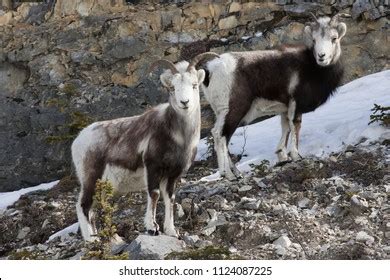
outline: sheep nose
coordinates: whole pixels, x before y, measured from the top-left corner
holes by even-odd
[[[324,58],[325,57],[325,53],[320,53],[318,54],[319,58]]]
[[[189,100],[185,101],[180,101],[185,107],[189,102]]]

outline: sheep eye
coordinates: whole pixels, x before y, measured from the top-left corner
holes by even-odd
[[[333,37],[335,38],[332,38],[332,42],[333,44],[336,43],[337,37]]]
[[[314,40],[313,38],[313,44],[317,43],[316,42],[315,38]]]
[[[193,89],[197,89],[197,84],[193,84]]]

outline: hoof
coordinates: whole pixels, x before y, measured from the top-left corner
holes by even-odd
[[[157,230],[148,230],[147,233],[152,236],[157,236],[161,233]]]
[[[227,175],[227,174],[221,177],[225,177],[224,178],[230,181],[237,181],[238,179],[235,175],[231,174],[232,175]]]
[[[276,165],[275,163],[275,167],[278,167],[283,166],[294,161],[290,160],[286,160],[284,161],[279,161]]]
[[[278,161],[280,162],[284,162],[289,160],[288,156],[285,150],[280,150],[276,151],[276,153],[278,157]]]
[[[296,152],[292,152],[290,151],[288,155],[289,155],[289,156],[292,160],[293,161],[297,161],[303,158],[298,154],[300,153]]]
[[[178,230],[164,230],[164,234],[168,236],[174,237],[180,239],[181,239],[180,235]]]
[[[242,173],[237,169],[234,169],[233,172],[234,176],[238,179],[242,179],[243,177]]]

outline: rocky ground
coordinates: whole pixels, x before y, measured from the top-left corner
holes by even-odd
[[[235,182],[224,180],[205,182],[195,180],[216,170],[209,166],[211,161],[196,163],[177,191],[176,218],[175,222],[181,234],[181,241],[162,235],[155,237],[142,235],[144,230],[142,221],[145,209],[145,194],[141,193],[124,196],[119,198],[114,221],[117,225],[118,233],[130,246],[125,248],[132,258],[219,259],[228,258],[251,259],[390,259],[390,151],[388,142],[351,146],[341,152],[324,159],[307,158],[297,162],[271,167],[266,163],[254,167],[253,174]],[[78,259],[84,255],[86,250],[79,233],[65,235],[47,242],[48,237],[54,233],[77,221],[74,207],[78,190],[77,182],[71,177],[66,177],[54,188],[49,191],[31,193],[24,196],[0,215],[0,257],[7,259]],[[158,209],[158,220],[162,225],[164,209],[161,202]]]

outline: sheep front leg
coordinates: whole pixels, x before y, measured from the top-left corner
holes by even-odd
[[[289,122],[287,114],[284,113],[280,115],[281,117],[282,136],[281,137],[278,145],[277,148],[276,154],[277,154],[279,162],[283,162],[288,160],[288,158],[287,151],[286,151],[290,129]]]
[[[296,130],[296,127],[294,123],[294,119],[296,114],[295,112],[296,108],[296,102],[292,99],[289,104],[288,111],[288,123],[290,128],[291,134],[291,142],[290,153],[289,153],[292,160],[295,161],[299,159],[298,146],[298,142]]]
[[[156,221],[156,210],[158,201],[160,196],[159,185],[160,182],[154,173],[148,170],[146,172],[147,180],[146,180],[148,191],[147,207],[144,222],[145,227],[147,232],[151,235],[158,235],[159,233],[159,226],[157,222]]]
[[[302,114],[296,114],[296,115],[293,121],[295,129],[296,137],[296,148],[298,152],[299,150],[299,140],[302,118]]]
[[[174,178],[169,178],[166,184],[161,186],[161,190],[164,202],[165,208],[164,232],[167,235],[171,236],[178,237],[178,234],[175,228],[174,223],[174,207],[175,197],[174,193],[175,189],[175,183],[176,179]]]

